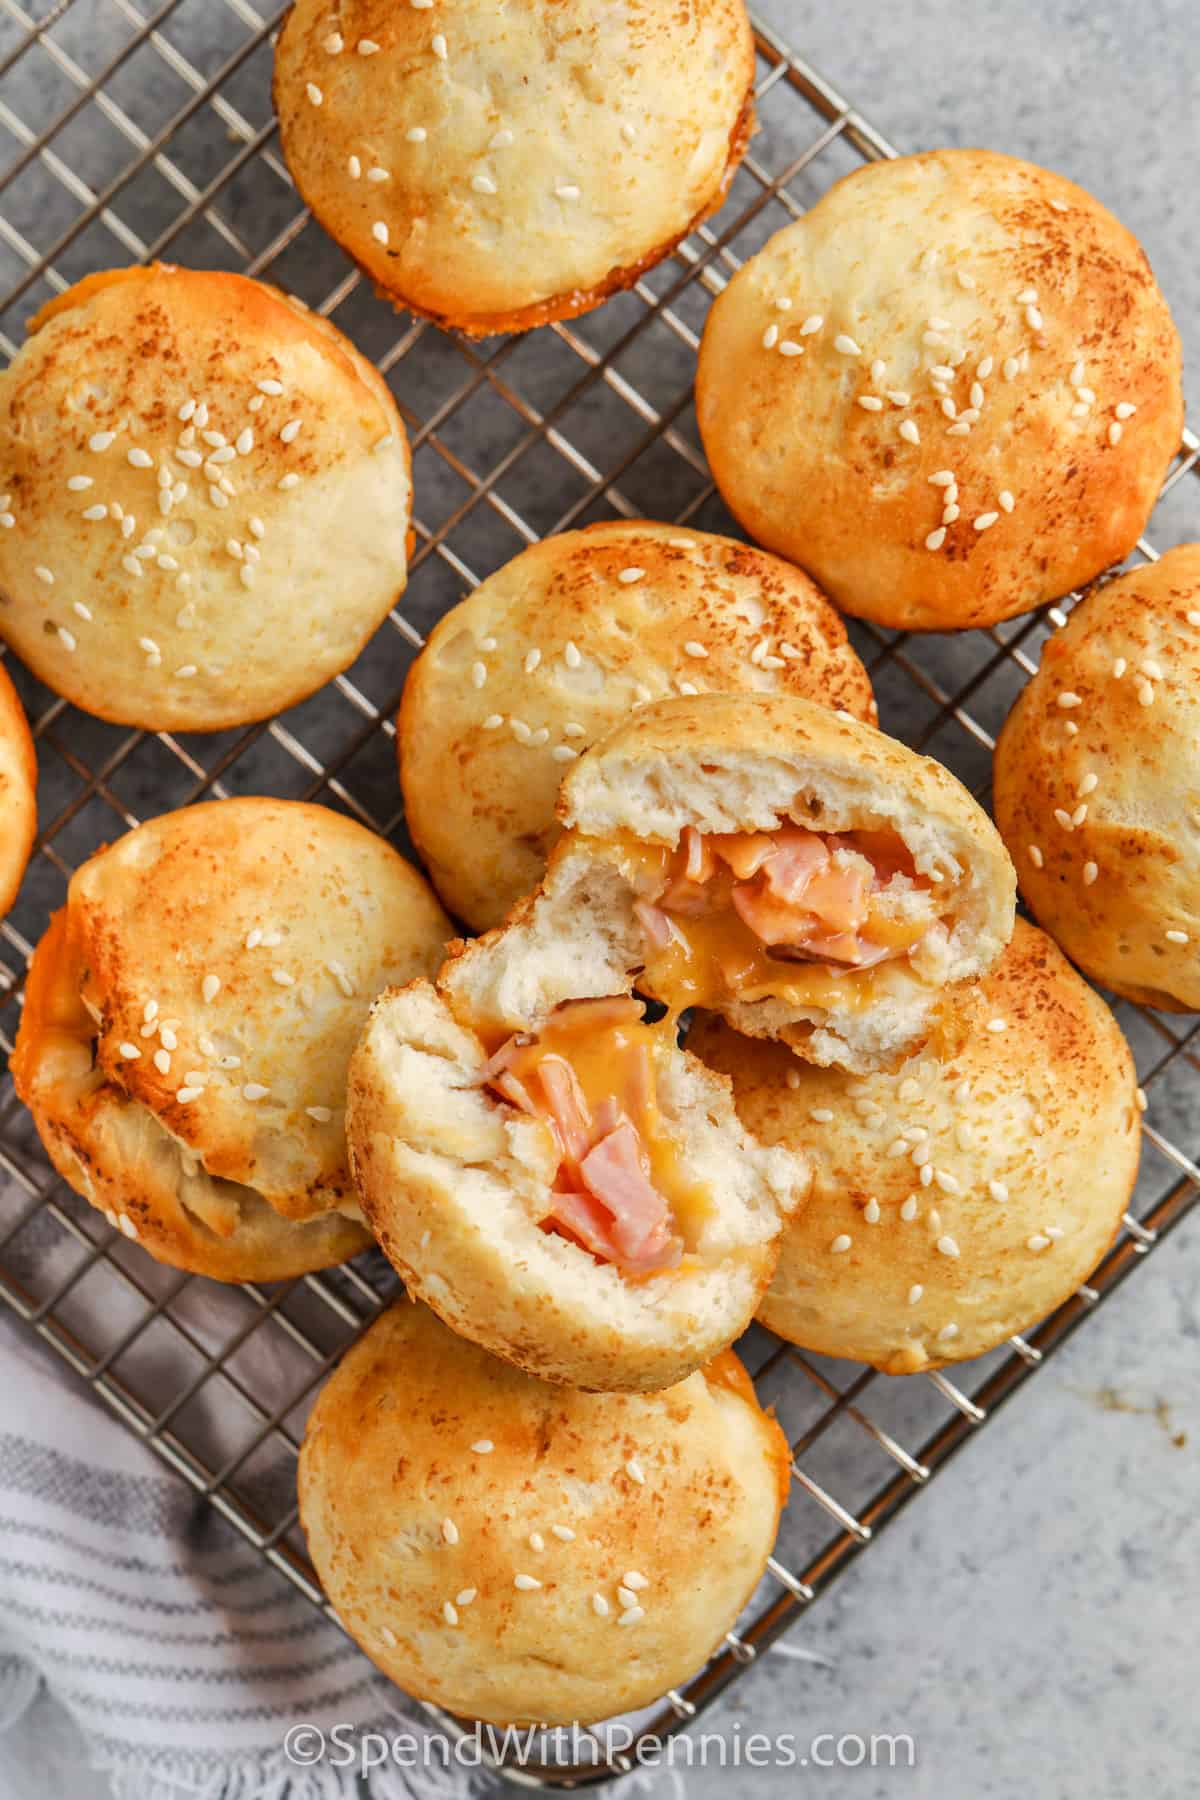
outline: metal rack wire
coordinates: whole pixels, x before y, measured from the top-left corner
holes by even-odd
[[[298,293],[372,354],[396,393],[414,444],[418,547],[403,616],[393,615],[354,667],[312,700],[268,724],[212,737],[146,736],[86,719],[11,664],[39,741],[42,833],[20,901],[0,930],[0,1045],[10,1050],[26,960],[76,866],[100,844],[148,814],[230,792],[271,792],[335,804],[403,844],[394,762],[394,714],[420,631],[487,573],[536,537],[598,518],[652,516],[729,530],[708,474],[691,411],[691,371],[707,304],[750,253],[856,162],[895,152],[822,77],[767,30],[758,28],[760,130],[723,210],[635,288],[584,319],[479,347],[444,336],[381,305],[298,204],[276,144],[269,97],[270,37],[287,7],[219,0],[0,0],[0,350],[11,356],[32,310],[90,269],[155,256],[259,274]],[[277,1287],[224,1290],[156,1266],[54,1178],[6,1079],[0,1089],[0,1295],[167,1464],[317,1605],[325,1604],[298,1530],[290,1473],[308,1403],[339,1355],[395,1290],[379,1258]],[[1196,1022],[1118,1006],[1149,1097],[1142,1179],[1123,1234],[1091,1281],[1028,1338],[956,1372],[897,1380],[804,1354],[756,1330],[743,1347],[763,1399],[774,1401],[793,1441],[795,1486],[764,1591],[718,1655],[644,1727],[661,1735],[685,1728],[823,1591],[1189,1211],[1200,1186]],[[877,688],[884,726],[945,761],[985,798],[994,735],[1058,611],[940,641],[853,628]],[[1200,470],[1200,443],[1187,432],[1164,491],[1165,530]],[[601,1756],[581,1768],[526,1768],[526,1782],[603,1781],[630,1764]],[[216,1408],[245,1420],[244,1440],[232,1455],[211,1429]],[[246,1357],[269,1335],[274,1382],[247,1378]]]

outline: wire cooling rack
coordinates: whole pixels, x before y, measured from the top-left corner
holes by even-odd
[[[0,1045],[10,1051],[27,958],[76,866],[102,843],[147,816],[210,796],[262,791],[337,805],[406,847],[395,772],[394,711],[421,632],[464,592],[536,537],[601,518],[650,516],[729,531],[700,450],[690,394],[695,353],[707,306],[744,259],[856,163],[894,151],[820,75],[764,28],[757,31],[759,132],[722,211],[630,291],[584,319],[477,347],[397,315],[378,301],[298,203],[279,152],[270,100],[271,36],[287,8],[221,0],[0,0],[0,349],[10,357],[34,308],[91,269],[155,257],[258,274],[296,293],[347,331],[388,376],[413,439],[418,546],[402,616],[394,613],[353,668],[316,697],[266,725],[207,737],[143,736],[79,715],[11,664],[38,738],[42,835],[16,910],[0,929]],[[53,1177],[6,1077],[0,1092],[0,1295],[165,1462],[319,1606],[325,1604],[298,1529],[292,1467],[305,1415],[321,1379],[397,1288],[380,1257],[269,1289],[223,1289],[156,1266]],[[685,1691],[669,1693],[643,1727],[664,1736],[687,1725],[801,1614],[1186,1214],[1200,1187],[1196,1021],[1119,1005],[1149,1100],[1141,1181],[1121,1237],[1090,1282],[1026,1339],[954,1372],[897,1380],[800,1352],[755,1329],[742,1347],[764,1400],[774,1402],[793,1443],[795,1486],[767,1579],[739,1627]],[[944,639],[914,639],[853,625],[889,730],[946,762],[986,800],[994,735],[1059,614],[1054,608],[1011,625]],[[1165,540],[1194,535],[1199,444],[1186,432],[1155,521]],[[525,1768],[524,1782],[602,1781],[630,1764],[597,1751],[582,1767]]]

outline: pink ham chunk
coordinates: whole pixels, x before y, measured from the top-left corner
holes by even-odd
[[[595,1144],[580,1165],[580,1177],[589,1194],[609,1213],[610,1258],[630,1270],[641,1271],[668,1266],[679,1260],[681,1245],[672,1232],[670,1211],[665,1197],[651,1184],[643,1164],[640,1139],[634,1125],[622,1117],[612,1130]]]

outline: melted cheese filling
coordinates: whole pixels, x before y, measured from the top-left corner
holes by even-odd
[[[626,1275],[642,1275],[678,1265],[715,1209],[711,1190],[689,1173],[679,1139],[667,1128],[657,1096],[660,1059],[674,1048],[677,1035],[672,1021],[648,1022],[638,1000],[616,997],[569,1002],[557,1008],[537,1033],[511,1038],[488,1064],[484,1077],[506,1101],[544,1122],[560,1160],[554,1182],[555,1202],[541,1226],[573,1238],[600,1259],[615,1263]]]
[[[639,895],[634,909],[645,931],[645,963],[638,985],[676,1013],[693,1006],[715,1009],[734,1000],[749,1003],[773,998],[795,1007],[858,1012],[879,1001],[946,911],[948,902],[917,869],[903,841],[890,831],[822,834],[786,825],[775,833],[744,833],[705,837],[688,828],[678,849],[628,837],[609,841],[604,847]]]

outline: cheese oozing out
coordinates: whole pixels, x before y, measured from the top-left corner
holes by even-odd
[[[798,1006],[818,1005],[856,1010],[870,1003],[879,986],[871,972],[886,964],[908,962],[941,926],[950,895],[917,870],[912,854],[897,833],[875,829],[822,833],[789,822],[773,831],[705,835],[687,826],[677,848],[624,837],[613,848],[637,895],[633,907],[644,936],[645,958],[639,985],[676,1012],[692,1006],[718,1008],[730,1001],[780,1000]]]
[[[519,1033],[507,1040],[485,1066],[481,1079],[506,1101],[545,1124],[559,1159],[551,1208],[540,1224],[572,1239],[599,1259],[614,1264],[627,1276],[649,1275],[680,1264],[714,1205],[711,1193],[688,1173],[681,1146],[664,1119],[658,1096],[659,1059],[675,1050],[675,1024],[648,1021],[639,1000],[618,996],[567,1002],[554,1010],[536,1033]]]

